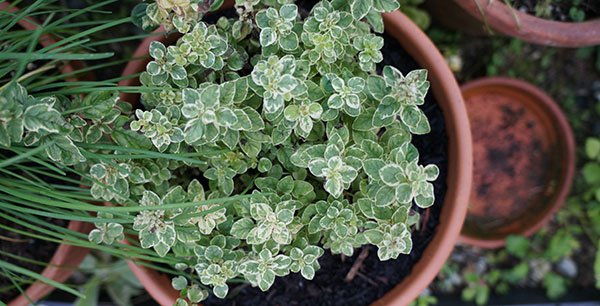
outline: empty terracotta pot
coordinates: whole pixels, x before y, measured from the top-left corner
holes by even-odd
[[[483,34],[491,30],[496,33],[518,38],[528,42],[544,45],[563,47],[578,47],[591,46],[600,44],[600,18],[593,19],[585,22],[563,22],[544,19],[522,12],[505,4],[503,0],[428,0],[428,7],[435,20],[448,27],[471,34]]]
[[[575,144],[571,129],[566,119],[555,102],[546,94],[531,84],[514,79],[497,77],[477,80],[464,85],[462,89],[469,117],[473,139],[474,168],[473,181],[467,216],[461,234],[460,241],[484,248],[494,248],[503,246],[508,235],[517,234],[527,236],[532,234],[550,220],[552,216],[565,200],[570,189],[575,167]]]
[[[40,274],[48,278],[58,282],[65,282],[69,277],[78,267],[89,251],[89,249],[65,244],[61,244],[56,250],[54,254],[48,263],[48,265]],[[26,288],[25,293],[8,302],[8,306],[22,306],[31,305],[25,296],[26,295],[30,300],[36,302],[54,290],[55,288],[40,281],[37,281]],[[91,229],[92,224],[75,221],[70,221],[68,227],[71,230],[86,233]],[[18,21],[18,25],[27,30],[35,30],[40,23],[30,17]],[[64,74],[71,73],[84,64],[80,62],[74,61],[65,63],[59,70]],[[39,42],[44,47],[56,43],[56,40],[51,36],[46,34],[41,36]],[[5,1],[0,4],[0,11],[7,11],[12,13],[19,12],[18,8]]]

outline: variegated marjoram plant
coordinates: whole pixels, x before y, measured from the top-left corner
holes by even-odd
[[[59,99],[47,98],[32,102],[18,85],[3,93],[19,103],[0,103],[0,143],[19,142],[25,130],[27,143],[48,142],[46,150],[51,158],[68,166],[87,160],[79,153],[77,143],[95,143],[102,138],[127,149],[156,152],[149,158],[119,159],[90,163],[82,168],[92,176],[91,193],[95,198],[118,205],[142,207],[131,213],[134,224],[98,223],[88,238],[97,243],[109,244],[123,238],[123,227],[138,234],[141,247],[153,249],[161,257],[176,258],[178,274],[171,284],[182,293],[177,305],[195,304],[206,298],[211,290],[218,298],[226,298],[231,280],[242,279],[266,292],[277,277],[300,272],[305,279],[313,279],[324,251],[351,256],[355,249],[367,244],[376,245],[380,260],[388,260],[412,252],[411,229],[419,220],[414,206],[425,208],[435,203],[433,182],[440,172],[435,165],[421,165],[417,149],[411,143],[412,135],[430,132],[428,120],[420,107],[429,88],[426,70],[417,70],[404,74],[392,66],[384,66],[380,75],[375,66],[382,61],[383,38],[375,34],[383,32],[382,14],[399,8],[397,0],[320,1],[307,13],[288,0],[236,0],[237,18],[221,18],[212,25],[201,20],[206,11],[218,9],[222,1],[185,0],[158,0],[135,7],[134,21],[148,30],[159,25],[182,34],[175,44],[167,46],[154,41],[148,50],[152,59],[139,78],[145,89],[140,97],[144,107],[131,114],[115,94],[97,93],[80,102],[85,116],[61,110]]]

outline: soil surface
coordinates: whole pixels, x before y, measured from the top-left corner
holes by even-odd
[[[512,2],[512,6],[518,10],[529,14],[548,19],[559,21],[574,21],[570,11],[573,7],[585,14],[584,20],[588,20],[600,17],[600,1],[596,0],[582,0],[579,5],[573,5],[574,0],[516,0]]]
[[[58,244],[33,238],[0,228],[0,259],[34,272],[39,273],[46,267],[4,255],[7,253],[24,258],[42,262],[49,262],[55,251],[58,247]],[[3,272],[0,272],[0,301],[8,302],[20,294],[19,290],[14,288],[10,278],[6,277]],[[8,226],[17,229],[30,232],[31,230],[15,224],[0,217],[0,224]],[[56,225],[66,227],[69,223],[64,220],[51,219],[47,218],[46,221]],[[24,291],[29,284],[20,284]]]
[[[394,287],[406,277],[420,257],[435,233],[446,192],[447,158],[447,139],[443,115],[430,91],[422,108],[429,119],[432,129],[430,134],[413,137],[413,143],[419,150],[421,164],[436,164],[440,169],[440,175],[434,183],[435,199],[434,205],[426,211],[420,211],[423,224],[420,229],[412,233],[413,249],[410,255],[402,255],[396,260],[380,262],[376,254],[376,247],[366,247],[368,254],[355,278],[350,282],[345,281],[346,276],[353,266],[362,250],[357,250],[352,258],[343,258],[338,255],[333,255],[328,252],[319,260],[321,267],[312,281],[307,281],[298,274],[292,274],[282,278],[277,278],[272,288],[267,293],[245,285],[232,289],[230,299],[221,300],[211,296],[204,304],[208,306],[223,305],[239,306],[246,305],[325,305],[330,306],[369,305]],[[380,68],[384,65],[393,65],[404,73],[421,68],[401,47],[392,37],[384,35],[385,45],[382,50],[385,59]]]

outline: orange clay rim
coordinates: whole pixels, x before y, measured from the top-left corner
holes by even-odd
[[[600,18],[590,20],[582,22],[564,22],[544,19],[530,15],[508,6],[501,0],[452,0],[459,6],[470,15],[497,32],[533,43],[552,46],[563,47],[579,47],[592,46],[600,44]]]

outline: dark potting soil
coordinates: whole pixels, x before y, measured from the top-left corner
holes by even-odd
[[[563,21],[568,22],[573,20],[570,14],[571,7],[574,7],[584,12],[585,16],[584,20],[588,20],[600,17],[600,1],[596,0],[582,0],[578,6],[573,5],[574,0],[553,0],[549,1],[545,0],[542,1],[538,0],[516,0],[512,2],[513,9],[514,8],[532,15],[540,15],[540,17],[558,21]],[[547,12],[539,12],[538,5],[540,4],[544,5],[543,9],[547,9]]]
[[[0,251],[4,252],[0,254],[0,260],[8,262],[34,272],[39,273],[46,267],[21,260],[5,255],[5,253],[20,257],[42,262],[48,262],[54,254],[56,249],[58,248],[58,244],[43,240],[37,239],[0,228]],[[19,290],[14,287],[9,277],[0,271],[0,300],[7,303],[20,294]],[[0,224],[24,231],[31,231],[30,229],[14,224],[6,219],[0,218]],[[64,220],[46,218],[46,221],[56,225],[66,227],[69,223]],[[20,284],[23,290],[27,288],[29,284]]]
[[[319,261],[321,267],[312,281],[305,280],[300,274],[291,274],[282,278],[277,278],[271,289],[265,292],[247,285],[241,285],[232,289],[229,298],[222,300],[212,296],[203,304],[208,306],[227,305],[235,306],[278,305],[308,305],[312,306],[319,305],[327,306],[368,305],[380,298],[398,284],[410,273],[412,268],[419,260],[436,231],[447,187],[446,182],[448,157],[447,152],[447,138],[444,119],[442,112],[430,91],[426,97],[425,103],[422,107],[430,122],[432,130],[428,135],[413,136],[413,143],[419,150],[421,164],[436,164],[440,170],[439,178],[433,183],[436,200],[433,206],[426,211],[420,210],[422,224],[420,228],[412,233],[413,249],[409,255],[401,255],[398,259],[380,262],[376,254],[376,247],[368,246],[368,255],[362,264],[356,277],[350,282],[345,281],[346,276],[353,266],[362,250],[356,250],[353,257],[344,259],[339,255],[333,255],[327,251]],[[395,66],[405,74],[412,70],[421,68],[402,48],[396,40],[384,33],[385,45],[382,51],[384,55],[384,62],[379,65],[379,70],[385,65]]]

